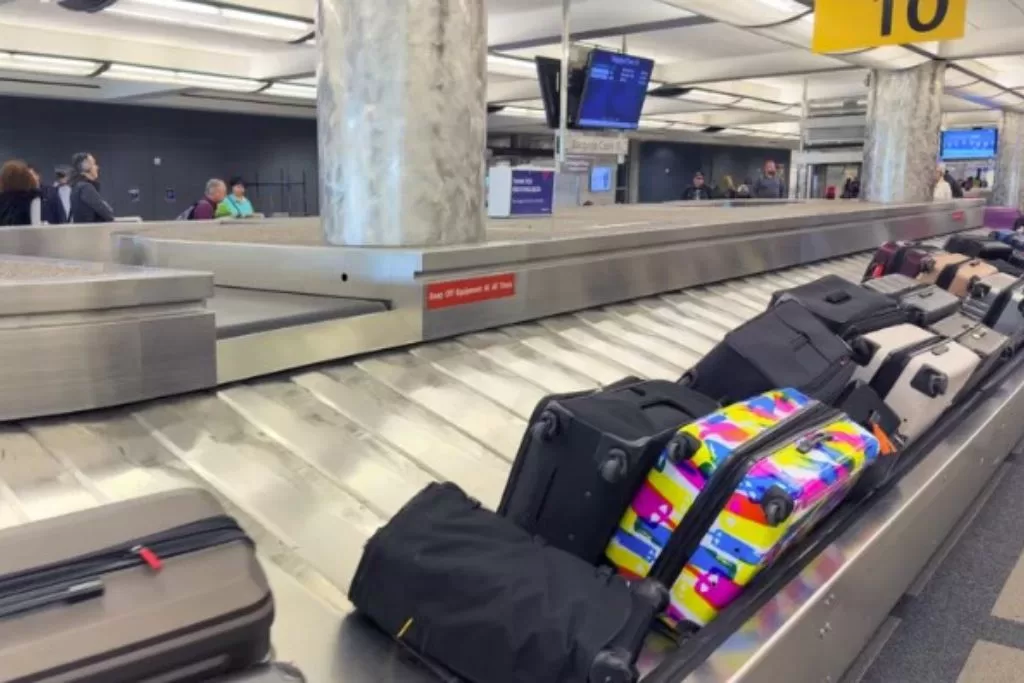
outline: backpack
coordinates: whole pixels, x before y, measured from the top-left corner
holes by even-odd
[[[186,221],[195,220],[194,214],[199,202],[197,201],[190,205],[187,209],[177,216],[175,220]]]

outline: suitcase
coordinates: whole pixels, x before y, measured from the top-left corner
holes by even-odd
[[[926,326],[951,315],[955,313],[960,309],[961,301],[959,297],[934,285],[928,285],[923,288],[904,294],[900,299],[900,306],[909,313],[910,320],[917,325]]]
[[[991,239],[986,235],[977,235],[965,234],[951,236],[943,248],[947,252],[964,254],[972,258],[982,259],[1005,260],[1014,248],[1000,241]]]
[[[942,251],[937,251],[928,255],[922,260],[921,267],[921,271],[917,277],[918,280],[926,284],[936,284],[939,278],[948,266],[955,264],[959,264],[969,260],[969,257],[961,254],[953,254]]]
[[[1011,338],[1015,349],[1024,338],[1024,279],[1018,279],[998,296],[983,322],[992,329]]]
[[[945,268],[935,284],[960,298],[967,297],[974,283],[988,276],[999,272],[998,268],[980,259],[973,259],[959,264],[951,264]]]
[[[906,241],[891,241],[885,243],[877,250],[864,273],[864,280],[878,278],[891,274],[904,274],[915,278],[921,271],[922,260],[935,249],[931,247],[920,245]]]
[[[622,519],[619,530],[608,547],[608,559],[628,577],[653,577],[663,584],[672,583],[670,604],[662,620],[675,630],[688,631],[704,626],[743,592],[745,586],[838,504],[867,466],[876,460],[880,445],[874,436],[841,413],[794,390],[783,388],[740,402],[682,428],[667,447]]]
[[[954,400],[956,402],[969,395],[982,382],[990,377],[1001,367],[1012,358],[1014,352],[1013,343],[1009,337],[968,319],[964,319],[950,326],[949,332],[958,332],[953,339],[958,343],[976,353],[982,361],[972,377]],[[965,329],[956,329],[964,327],[963,322],[973,323]]]
[[[241,673],[223,678],[217,679],[217,683],[305,683],[306,679],[299,669],[291,665],[282,663],[275,663],[259,666]]]
[[[960,312],[929,325],[929,330],[944,338],[955,340],[961,335],[974,329],[978,326],[979,320],[968,316],[965,312]]]
[[[994,241],[999,241],[1006,244],[1011,244],[1011,240],[1017,234],[1011,229],[999,229],[997,230],[992,230],[989,234],[989,238]]]
[[[772,306],[784,301],[796,301],[816,316],[833,332],[844,338],[849,338],[904,322],[908,319],[908,315],[894,299],[856,284],[836,275],[828,275],[807,284],[777,292],[772,299]]]
[[[843,392],[855,368],[849,347],[812,314],[795,301],[785,301],[734,329],[680,380],[696,391],[723,404],[733,403],[765,392],[780,386],[792,387],[823,402],[830,403]]]
[[[603,390],[546,397],[533,413],[497,511],[533,535],[539,535],[552,545],[596,564],[601,558],[622,513],[665,444],[680,426],[718,409],[717,403],[685,386],[665,380],[643,381],[631,378]]]
[[[910,277],[900,273],[893,273],[876,278],[867,280],[862,283],[863,286],[873,291],[893,297],[898,298],[904,294],[927,286]]]
[[[971,380],[982,361],[977,354],[952,340],[935,339],[890,353],[871,381],[871,386],[901,418],[900,434],[910,443],[933,424],[954,401]]]
[[[862,500],[886,483],[894,475],[895,466],[905,446],[899,433],[901,421],[899,417],[871,387],[867,382],[856,381],[851,383],[843,395],[837,402],[836,406],[854,422],[869,430],[878,439],[880,446],[879,457],[866,468],[848,495],[847,500]]]
[[[262,662],[269,651],[273,604],[269,587],[255,556],[252,542],[209,493],[199,490],[185,489],[118,503],[0,531],[0,610],[0,681],[100,683],[132,683],[142,680],[202,681]]]
[[[865,335],[851,341],[854,352],[854,358],[858,366],[852,377],[852,382],[871,382],[884,364],[898,352],[932,344],[938,341],[937,334],[913,324],[906,323]]]
[[[1009,296],[1008,292],[1020,279],[1009,274],[995,273],[978,281],[972,286],[968,296],[963,303],[963,313],[976,322],[983,322],[989,324],[995,321],[989,316],[993,309],[998,309],[997,303]]]
[[[628,582],[606,567],[597,568],[568,553],[540,542],[509,520],[481,507],[452,483],[430,483],[368,540],[348,594],[355,607],[403,646],[470,683],[589,683],[600,681],[631,683],[639,678],[634,661],[655,618],[667,602],[667,590],[655,581]]]

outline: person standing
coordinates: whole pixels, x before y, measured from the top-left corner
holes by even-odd
[[[55,180],[51,187],[41,188],[43,199],[42,217],[44,222],[53,225],[69,223],[70,216],[71,187],[69,183],[69,174],[64,168],[57,168],[55,172]]]
[[[685,190],[683,194],[683,200],[707,200],[711,199],[711,194],[709,189],[705,184],[705,179],[703,173],[698,171],[694,176],[692,185]]]
[[[190,211],[189,220],[210,220],[215,217],[219,205],[225,198],[227,194],[226,184],[220,179],[214,178],[207,181],[205,188],[205,192],[204,197],[194,204]]]
[[[20,160],[12,160],[5,163],[0,170],[0,226],[41,225],[41,200],[38,183],[29,166]]]
[[[751,190],[752,197],[758,199],[781,199],[786,197],[786,189],[784,184],[778,176],[775,162],[772,160],[767,160],[764,165],[763,174],[754,184]]]
[[[70,223],[81,223],[113,222],[115,217],[112,207],[103,198],[100,193],[99,180],[99,166],[94,156],[90,153],[83,152],[74,155],[72,159],[73,170],[75,175],[70,196]]]
[[[946,178],[947,173],[943,167],[939,166],[936,172],[936,178],[933,193],[933,200],[938,201],[948,201],[954,198],[952,189],[952,185]]]
[[[243,179],[239,177],[231,178],[229,183],[230,193],[217,206],[215,217],[220,218],[247,218],[254,216],[254,210],[252,204],[246,196],[246,188]]]

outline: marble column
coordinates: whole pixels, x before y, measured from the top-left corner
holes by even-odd
[[[868,201],[890,203],[932,201],[939,152],[941,120],[941,102],[945,64],[938,62],[929,62],[916,67],[901,71],[873,70],[870,77],[867,129],[860,197]]]
[[[1024,211],[1024,114],[1016,112],[1003,111],[999,134],[992,203],[996,206],[1006,206]]]
[[[319,0],[317,29],[318,67],[318,129],[322,225],[330,244],[365,246],[424,246],[468,243],[483,240],[486,126],[486,13],[483,0]]]

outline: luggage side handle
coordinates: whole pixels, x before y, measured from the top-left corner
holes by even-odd
[[[843,290],[839,290],[826,295],[824,300],[828,303],[836,305],[848,302],[852,297],[849,292]]]
[[[0,619],[3,619],[59,604],[73,604],[101,597],[105,594],[105,584],[100,578],[91,580],[68,582],[28,592],[15,594],[4,598],[0,598]]]

